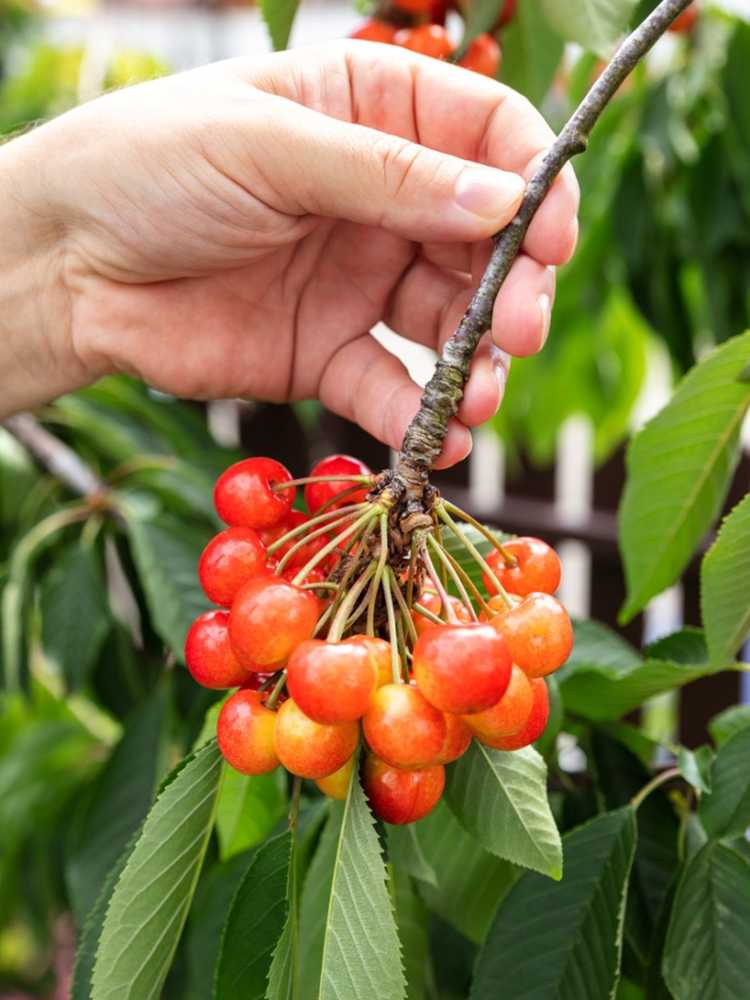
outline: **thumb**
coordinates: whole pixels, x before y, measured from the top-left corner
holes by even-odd
[[[510,222],[519,207],[526,184],[520,175],[462,159],[368,127],[343,122],[295,104],[295,113],[287,118],[283,127],[287,140],[279,142],[276,118],[275,167],[276,191],[289,193],[298,211],[382,227],[414,241],[446,240],[473,241],[488,237]]]

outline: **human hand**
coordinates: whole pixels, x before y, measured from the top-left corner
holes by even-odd
[[[500,83],[396,48],[349,41],[250,60],[234,60],[113,93],[75,110],[0,149],[0,172],[12,175],[15,211],[35,249],[33,274],[48,286],[33,310],[54,366],[54,378],[40,363],[25,390],[24,406],[115,371],[126,371],[169,393],[201,399],[241,396],[278,401],[314,397],[396,448],[421,394],[398,359],[383,349],[368,332],[379,319],[410,339],[437,349],[455,328],[491,252],[490,236],[512,219],[534,165],[553,136],[532,105]],[[539,212],[495,307],[492,332],[475,357],[471,379],[441,457],[442,465],[456,462],[470,450],[469,426],[488,420],[499,404],[505,376],[503,352],[522,356],[539,350],[546,337],[554,291],[554,266],[570,258],[576,241],[578,190],[572,170],[565,170]]]

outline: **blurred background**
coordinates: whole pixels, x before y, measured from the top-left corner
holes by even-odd
[[[470,459],[437,479],[462,507],[510,532],[542,535],[559,548],[566,570],[561,597],[577,617],[594,617],[615,627],[624,592],[617,542],[617,507],[624,480],[624,447],[630,433],[667,402],[676,380],[710,347],[750,326],[750,0],[704,3],[694,31],[667,36],[607,110],[586,155],[575,163],[583,191],[581,241],[575,260],[561,271],[551,336],[540,357],[514,362],[505,402],[496,420],[478,432]],[[64,996],[74,940],[71,920],[58,918],[76,892],[76,867],[64,850],[103,755],[120,734],[120,723],[154,685],[171,625],[161,625],[138,581],[144,546],[108,536],[99,556],[106,572],[110,608],[99,606],[96,577],[89,579],[88,603],[63,609],[55,623],[46,614],[73,575],[89,572],[77,562],[78,543],[64,529],[52,545],[35,538],[33,594],[22,608],[27,636],[18,641],[35,698],[9,705],[0,734],[0,997]],[[387,449],[311,401],[290,407],[231,401],[202,405],[172,400],[118,376],[58,401],[39,414],[42,424],[84,458],[97,475],[128,490],[133,503],[158,503],[165,511],[159,544],[164,558],[194,577],[192,554],[212,522],[209,484],[218,471],[241,454],[271,452],[300,476],[321,455],[337,450],[358,455],[375,470],[392,461]],[[231,56],[251,57],[272,47],[258,8],[241,2],[113,2],[0,0],[0,135],[7,135],[112,88]],[[601,55],[559,38],[544,19],[522,18],[501,30],[501,78],[526,93],[558,128],[597,74]],[[38,467],[10,433],[0,427],[0,584],[12,571],[18,540],[70,503],[70,490]],[[750,694],[734,672],[693,684],[675,700],[654,706],[654,727],[673,727],[690,747],[703,740],[706,718]],[[699,621],[697,572],[693,565],[680,584],[658,597],[624,632],[637,645]],[[302,0],[291,34],[292,47],[347,36],[367,13],[363,0]],[[424,383],[434,358],[380,327],[373,333],[406,360],[416,379]],[[176,680],[172,700],[190,735],[207,703]],[[750,485],[750,426],[744,434],[745,450],[727,506],[731,507]],[[61,637],[77,614],[93,624],[86,639]],[[459,41],[464,21],[449,12],[448,27]],[[641,17],[652,4],[645,0],[633,16]]]

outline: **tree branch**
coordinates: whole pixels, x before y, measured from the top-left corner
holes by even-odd
[[[540,167],[530,181],[517,215],[495,238],[495,246],[490,262],[458,328],[445,345],[432,377],[424,389],[419,410],[407,429],[393,475],[405,491],[407,515],[422,509],[429,471],[441,451],[450,419],[457,411],[469,374],[471,360],[481,338],[490,329],[495,300],[519,252],[530,224],[558,175],[568,161],[586,149],[589,135],[600,116],[625,79],[681,12],[687,8],[691,0],[662,0],[647,19],[620,45],[612,60],[583,100],[546,155]]]
[[[69,446],[49,432],[30,413],[21,413],[6,419],[2,424],[34,457],[50,473],[73,492],[85,497],[105,491],[107,487]]]

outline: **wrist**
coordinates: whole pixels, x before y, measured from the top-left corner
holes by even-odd
[[[33,133],[0,146],[0,231],[4,235],[0,244],[0,418],[17,411],[44,403],[89,381],[74,351],[71,336],[70,309],[63,276],[65,255],[64,225],[45,201],[43,171],[48,158],[43,146],[36,143]]]

